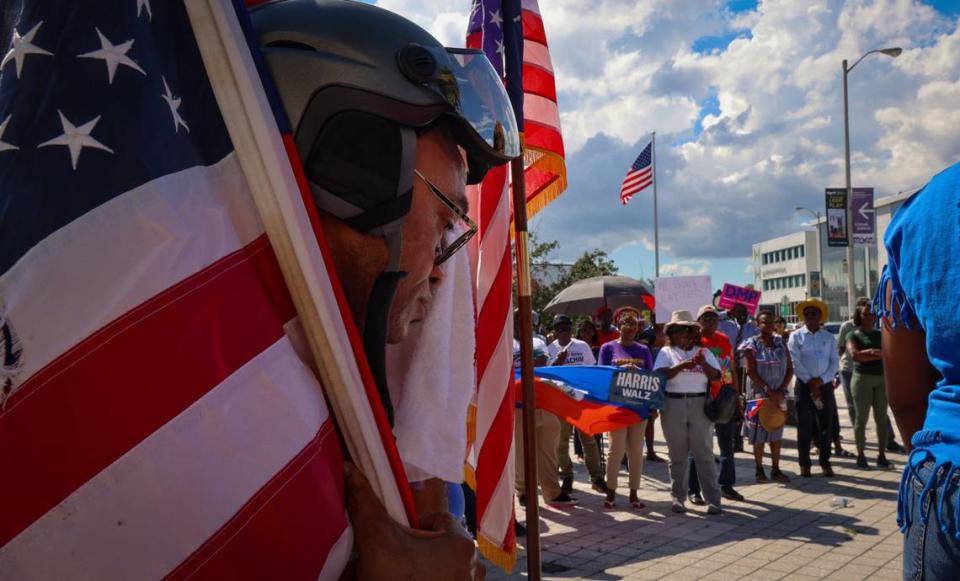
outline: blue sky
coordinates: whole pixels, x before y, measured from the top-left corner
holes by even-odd
[[[656,130],[662,274],[710,273],[717,287],[724,282],[747,283],[751,244],[802,229],[806,218],[794,212],[794,206],[823,207],[823,188],[843,185],[842,112],[840,62],[881,46],[902,46],[905,53],[895,60],[875,54],[858,66],[850,76],[852,168],[855,185],[875,186],[879,197],[922,185],[930,176],[960,158],[960,112],[955,104],[960,101],[960,0],[808,0],[792,2],[693,0],[540,0],[557,82],[569,180],[569,190],[530,222],[541,239],[561,241],[557,261],[570,261],[587,248],[607,249],[624,274],[651,277],[654,270],[651,190],[638,194],[626,208],[619,205],[616,193],[628,167]],[[380,0],[379,4],[421,24],[446,44],[461,46],[471,0]]]

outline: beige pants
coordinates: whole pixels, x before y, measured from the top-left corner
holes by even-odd
[[[642,474],[644,459],[643,455],[646,420],[639,423],[609,433],[610,444],[606,470],[606,479],[608,490],[615,491],[618,486],[618,478],[619,470],[624,453],[627,454],[629,466],[629,489],[634,490],[639,488]]]
[[[538,408],[535,412],[536,424],[536,468],[542,496],[545,502],[551,502],[560,495],[560,486],[558,476],[558,467],[557,450],[559,441],[561,420],[553,414]],[[522,409],[517,409],[515,413],[515,488],[518,495],[525,495],[523,431],[522,427]]]

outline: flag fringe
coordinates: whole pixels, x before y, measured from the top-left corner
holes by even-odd
[[[562,194],[568,188],[564,158],[553,152],[533,147],[528,148],[537,154],[536,160],[526,168],[554,174],[555,178],[546,185],[532,195],[528,196],[527,203],[528,218],[531,218]]]
[[[493,564],[507,573],[512,572],[516,562],[516,545],[514,542],[510,547],[506,548],[486,538],[482,533],[478,533],[477,540],[480,554]]]
[[[464,463],[464,480],[469,487],[476,493],[477,486],[475,470],[469,463]]]

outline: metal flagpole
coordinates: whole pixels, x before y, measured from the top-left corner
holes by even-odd
[[[656,149],[655,142],[656,131],[652,132],[652,145],[651,149],[652,157],[651,162],[653,174],[653,197],[654,219],[655,253],[655,276],[659,278],[659,268],[660,264],[659,257],[659,243],[658,220],[657,189],[656,164],[656,157],[655,153]]]
[[[532,340],[533,336],[532,319],[531,279],[529,268],[528,234],[524,166],[523,154],[511,162],[511,172],[515,241],[519,321],[519,338],[523,400],[522,421],[524,456],[524,492],[526,497],[527,565],[529,579],[536,581],[541,580],[541,560],[539,530],[538,485],[536,462],[536,406],[534,388]],[[521,134],[521,146],[524,141]]]

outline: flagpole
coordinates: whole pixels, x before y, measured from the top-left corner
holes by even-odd
[[[518,316],[522,390],[523,394],[522,424],[524,455],[524,493],[526,498],[527,556],[528,578],[534,581],[539,581],[541,577],[541,560],[539,530],[539,516],[537,487],[535,415],[536,407],[534,388],[532,339],[533,335],[532,320],[531,280],[529,269],[528,234],[524,164],[523,154],[511,161],[511,173],[515,238],[518,303]]]
[[[656,131],[652,132],[652,145],[651,149],[652,154],[653,186],[654,229],[655,245],[655,277],[659,278],[660,273],[659,246],[658,212],[657,191],[656,162],[656,153],[655,139]]]

